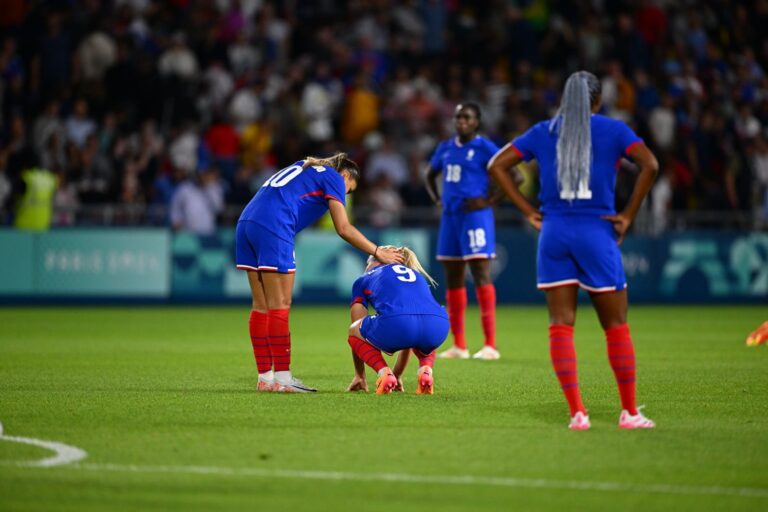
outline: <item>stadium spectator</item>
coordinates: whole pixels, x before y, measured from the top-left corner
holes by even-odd
[[[221,211],[224,205],[224,187],[220,181],[218,169],[212,167],[203,169],[198,173],[189,173],[187,179],[181,182],[176,188],[170,201],[170,219],[172,227],[176,230],[187,231],[200,235],[212,235],[216,228],[216,217]]]

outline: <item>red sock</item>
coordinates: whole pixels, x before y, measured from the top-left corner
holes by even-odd
[[[446,300],[450,323],[451,331],[454,337],[454,345],[462,350],[467,348],[464,329],[464,320],[465,310],[467,306],[467,299],[466,288],[462,287],[460,288],[448,289],[446,295]]]
[[[290,369],[291,355],[291,342],[289,326],[289,309],[274,309],[268,311],[269,320],[268,331],[268,340],[275,371],[287,371]]]
[[[574,327],[566,325],[550,325],[549,329],[550,345],[550,353],[553,367],[569,405],[571,416],[578,412],[586,413],[581,397],[578,382],[575,347],[574,346]]]
[[[381,351],[365,341],[355,336],[348,336],[348,342],[354,353],[376,372],[380,371],[383,368],[387,367],[387,364],[382,355]]]
[[[249,319],[249,330],[253,351],[257,366],[258,373],[264,373],[272,370],[272,359],[268,341],[268,314],[252,310]]]
[[[636,403],[636,374],[634,349],[627,323],[605,330],[609,360],[617,382],[623,408],[633,415],[637,414]]]
[[[432,368],[434,364],[435,354],[436,356],[436,351],[432,351],[429,355],[425,355],[417,349],[412,349],[413,352],[419,360],[419,367],[426,366]]]
[[[493,282],[482,286],[476,287],[476,292],[479,305],[480,305],[482,326],[485,337],[485,345],[496,348],[495,328],[496,291]]]

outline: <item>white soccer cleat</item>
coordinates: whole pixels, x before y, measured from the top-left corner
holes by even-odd
[[[591,426],[589,416],[580,411],[578,411],[571,419],[568,428],[572,430],[588,430]]]
[[[257,384],[257,391],[264,392],[269,392],[276,391],[276,384],[274,379],[265,379],[259,378]]]
[[[494,348],[490,346],[486,345],[479,351],[472,356],[473,359],[488,360],[497,360],[501,357],[499,351]]]
[[[618,427],[624,429],[648,429],[655,428],[655,422],[644,416],[640,410],[643,406],[639,407],[636,415],[632,415],[626,410],[622,410],[619,420]]]
[[[317,392],[317,389],[306,386],[302,381],[292,376],[291,379],[287,381],[283,382],[276,380],[274,386],[273,391],[287,393],[312,393]]]
[[[468,349],[461,349],[455,346],[452,347],[439,354],[438,357],[440,359],[469,359],[470,355]]]

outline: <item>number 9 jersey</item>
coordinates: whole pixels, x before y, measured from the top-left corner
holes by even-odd
[[[403,265],[391,264],[375,267],[356,280],[352,289],[352,304],[358,303],[366,307],[372,306],[378,314],[365,317],[360,326],[361,333],[369,343],[389,354],[408,348],[416,348],[425,354],[431,353],[445,340],[449,328],[447,312],[435,300],[425,279],[419,272]]]

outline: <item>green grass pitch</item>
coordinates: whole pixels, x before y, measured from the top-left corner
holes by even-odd
[[[84,449],[89,456],[79,463],[49,468],[20,467],[18,463],[52,456],[47,449],[0,440],[0,511],[234,510],[301,511],[616,510],[668,511],[673,510],[768,511],[768,347],[745,348],[744,336],[766,318],[766,307],[632,307],[629,318],[638,357],[638,399],[658,425],[655,431],[620,431],[616,426],[619,410],[618,395],[606,355],[603,337],[591,308],[582,305],[576,331],[581,387],[594,426],[587,432],[567,431],[567,408],[550,366],[544,307],[501,307],[497,313],[501,361],[436,361],[436,395],[415,396],[415,365],[406,374],[407,393],[382,396],[344,393],[353,371],[346,338],[347,308],[296,305],[291,316],[294,374],[321,390],[316,396],[254,393],[256,372],[247,335],[247,307],[66,308],[0,308],[0,417],[6,435],[61,442]],[[479,348],[480,330],[477,310],[470,308],[466,322],[472,350]]]

